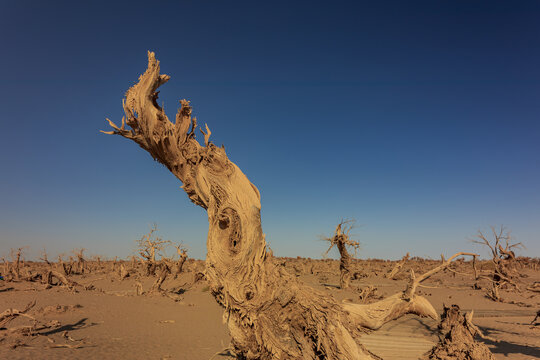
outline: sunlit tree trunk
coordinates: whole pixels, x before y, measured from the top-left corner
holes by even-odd
[[[229,160],[223,147],[218,147],[209,141],[210,131],[206,125],[204,132],[204,147],[195,139],[196,119],[191,117],[192,110],[188,101],[182,100],[174,124],[169,121],[164,111],[157,103],[157,88],[169,80],[169,76],[159,74],[159,63],[150,51],[148,68],[136,84],[127,91],[124,106],[125,116],[120,127],[109,121],[114,130],[106,133],[120,135],[137,143],[155,159],[164,165],[183,183],[182,187],[191,201],[207,210],[209,225],[207,245],[206,275],[215,298],[225,309],[224,315],[230,331],[234,348],[240,358],[255,359],[337,359],[344,360],[377,358],[364,348],[358,340],[366,328],[374,329],[407,313],[437,317],[433,307],[422,296],[397,294],[379,302],[367,305],[341,304],[320,292],[304,285],[276,264],[271,253],[267,248],[261,225],[260,211],[261,207],[259,191],[236,165]]]

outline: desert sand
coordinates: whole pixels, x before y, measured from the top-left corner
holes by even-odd
[[[67,278],[78,285],[47,285],[37,281],[0,281],[0,313],[10,309],[22,310],[29,302],[36,301],[35,306],[27,312],[41,324],[54,323],[49,328],[24,332],[19,328],[34,326],[35,320],[19,316],[0,329],[0,359],[7,359],[179,359],[202,360],[235,358],[226,351],[231,339],[224,321],[223,308],[217,304],[211,293],[207,282],[200,273],[204,270],[204,261],[188,259],[181,274],[175,280],[171,275],[162,283],[161,290],[152,292],[151,288],[158,276],[145,276],[144,263],[127,261],[106,262],[86,261],[85,270],[80,275],[75,272]],[[474,288],[471,262],[460,262],[425,281],[418,291],[432,303],[439,313],[444,305],[456,304],[464,311],[474,310],[474,322],[485,334],[498,341],[476,339],[487,344],[497,359],[540,359],[540,327],[531,324],[540,306],[540,294],[526,291],[522,293],[501,290],[501,295],[505,302],[495,302],[485,295],[487,281],[479,281],[480,288]],[[408,260],[393,280],[386,277],[397,262],[374,260],[353,260],[353,278],[349,289],[340,289],[339,261],[278,258],[280,266],[306,284],[341,302],[365,303],[372,302],[403,290],[407,286],[409,269],[433,268],[440,262],[432,260]],[[419,359],[439,341],[438,321],[413,315],[407,315],[388,323],[378,330],[362,336],[361,341],[371,352],[385,359]],[[540,280],[540,272],[529,265],[520,269],[522,287]],[[20,273],[31,274],[46,270],[49,266],[44,263],[26,262]],[[365,300],[361,297],[362,289],[375,288]],[[486,260],[478,265],[482,269],[488,269],[491,265]],[[138,281],[142,286],[142,294],[137,295]],[[122,274],[122,264],[128,275]]]

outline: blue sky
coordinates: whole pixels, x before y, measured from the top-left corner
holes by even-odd
[[[149,223],[157,223],[163,238],[186,243],[193,257],[205,258],[207,225],[206,212],[189,202],[176,179],[134,143],[98,132],[108,128],[105,119],[121,120],[123,94],[146,68],[146,50],[156,51],[163,72],[173,77],[159,93],[169,117],[173,118],[180,99],[189,99],[200,122],[209,124],[214,142],[227,148],[228,155],[261,191],[263,228],[275,255],[317,257],[326,249],[319,236],[329,234],[341,218],[357,219],[356,239],[363,245],[359,257],[398,258],[406,253],[437,258],[441,252],[482,251],[468,240],[479,230],[504,223],[528,249],[521,254],[540,257],[540,2],[481,1],[273,2],[130,1],[125,3],[81,2],[1,1],[0,18],[0,93],[2,140],[0,144],[0,256],[8,254],[11,247],[29,245],[28,257],[36,256],[44,246],[52,255],[83,247],[91,254],[126,257],[133,253],[135,240],[148,230]]]

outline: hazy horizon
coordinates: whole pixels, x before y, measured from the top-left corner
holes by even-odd
[[[310,2],[279,3],[159,2],[152,5],[136,1],[125,4],[58,2],[4,2],[0,18],[2,40],[0,101],[3,140],[0,144],[0,257],[9,255],[10,248],[29,246],[28,258],[36,258],[44,246],[51,255],[86,247],[88,255],[127,257],[134,253],[135,241],[148,231],[149,224],[157,222],[160,237],[188,245],[190,257],[205,259],[208,223],[205,211],[189,202],[177,179],[139,147],[120,137],[101,134],[98,130],[109,130],[105,118],[121,122],[123,94],[146,68],[148,50],[155,51],[163,73],[172,77],[160,90],[160,99],[170,120],[174,118],[180,99],[189,99],[200,125],[208,124],[214,144],[225,145],[229,157],[261,191],[262,223],[268,244],[276,256],[320,258],[327,246],[318,237],[331,235],[340,219],[356,219],[355,239],[361,243],[359,258],[399,259],[405,254],[436,259],[460,251],[487,252],[470,241],[478,230],[489,231],[489,226],[505,225],[526,248],[517,255],[540,257],[540,68],[540,3],[392,1],[361,4]]]

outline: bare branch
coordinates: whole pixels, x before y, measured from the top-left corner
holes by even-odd
[[[433,275],[449,266],[454,259],[460,256],[474,256],[472,257],[478,256],[477,254],[465,252],[460,252],[453,255],[447,260],[443,260],[442,264],[425,273],[418,277],[416,277],[413,270],[411,268],[411,279],[406,290],[403,295],[403,298],[409,300],[415,295],[416,289],[419,284]]]

